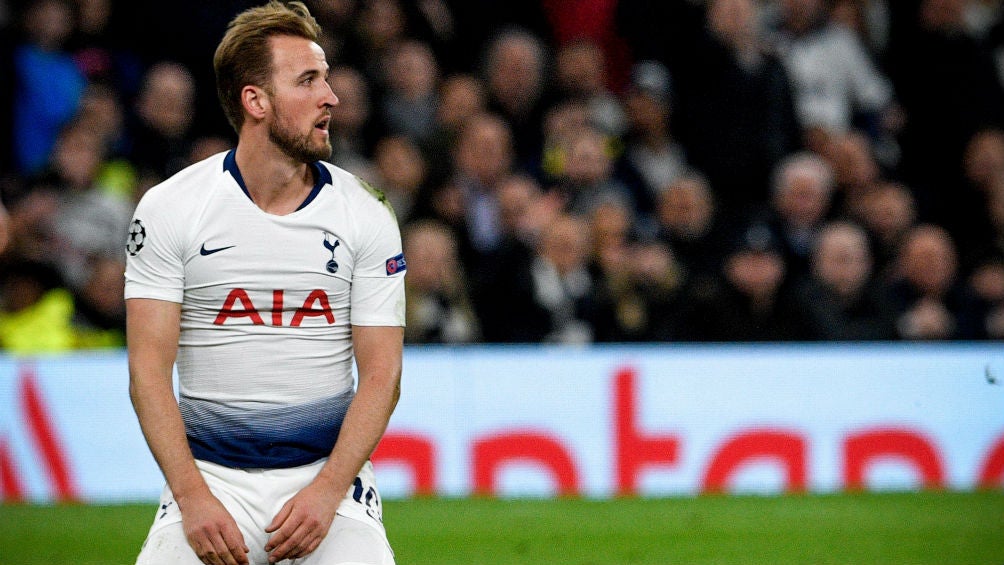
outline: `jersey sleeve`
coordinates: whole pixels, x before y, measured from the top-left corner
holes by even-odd
[[[360,228],[368,231],[361,240],[365,242],[359,249],[352,281],[350,318],[353,325],[372,326],[405,326],[405,297],[404,280],[406,269],[399,228],[392,210],[386,202],[374,200],[366,203],[374,212],[365,216],[373,221],[360,222]]]
[[[177,222],[170,222],[169,211],[173,208],[158,198],[152,189],[139,203],[130,224],[126,246],[125,298],[149,298],[181,303],[184,295],[184,265],[182,247]]]

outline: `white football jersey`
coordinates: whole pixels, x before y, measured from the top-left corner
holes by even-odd
[[[234,150],[194,164],[146,193],[135,211],[127,243],[126,298],[149,298],[181,303],[181,329],[177,362],[181,411],[194,457],[231,467],[272,468],[302,465],[329,455],[353,394],[351,326],[404,326],[404,261],[398,224],[383,195],[350,174],[327,163],[314,163],[316,186],[298,210],[285,216],[269,215],[252,202],[237,167]]]

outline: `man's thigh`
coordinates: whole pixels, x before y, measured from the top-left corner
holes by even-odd
[[[315,551],[304,558],[293,561],[296,565],[394,565],[394,557],[385,535],[377,529],[358,520],[337,515],[326,537]]]
[[[139,556],[135,565],[203,565],[189,544],[183,530],[182,522],[173,522],[151,531],[146,540]]]

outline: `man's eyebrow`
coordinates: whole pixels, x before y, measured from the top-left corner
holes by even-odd
[[[297,80],[302,80],[308,78],[324,77],[326,80],[330,73],[330,68],[320,69],[315,68],[313,69],[309,69],[304,71],[298,75]]]
[[[309,69],[304,71],[298,75],[297,80],[301,80],[307,78],[311,78],[316,77],[321,75],[321,72],[317,69]]]

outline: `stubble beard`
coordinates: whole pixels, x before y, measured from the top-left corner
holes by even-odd
[[[320,144],[312,142],[311,137],[313,133],[313,128],[305,135],[298,134],[292,127],[287,126],[278,114],[269,128],[269,138],[279,149],[292,158],[302,163],[312,163],[316,161],[329,159],[332,153],[332,147],[329,136],[324,142]]]

